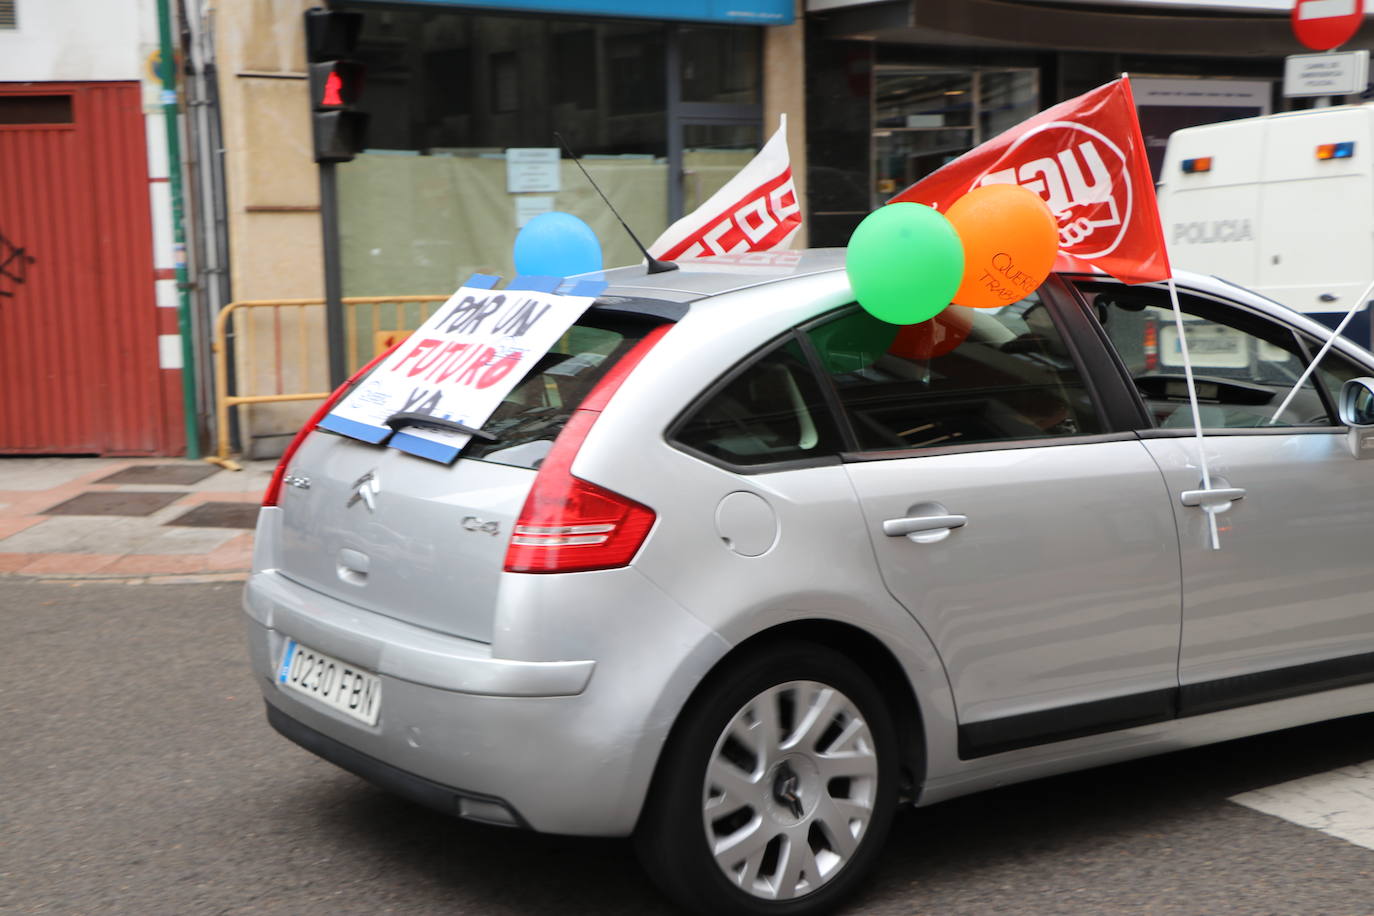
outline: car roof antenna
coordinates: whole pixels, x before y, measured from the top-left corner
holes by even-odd
[[[679,266],[675,263],[654,258],[626,223],[581,163],[578,157],[573,154],[567,143],[559,132],[555,131],[554,135],[569,157],[573,161],[620,223],[635,244],[643,254],[647,262],[647,274],[653,274],[667,272],[679,269]]]

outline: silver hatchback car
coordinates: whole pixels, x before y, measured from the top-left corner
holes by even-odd
[[[832,908],[864,878],[900,802],[923,806],[992,786],[1374,709],[1374,472],[1372,355],[1340,339],[1280,416],[1273,414],[1329,332],[1311,320],[1214,278],[1181,277],[1185,332],[1194,352],[1213,490],[1204,491],[1167,290],[1054,274],[1033,297],[1002,309],[950,309],[934,322],[905,329],[879,322],[854,305],[839,250],[683,262],[679,271],[609,270],[610,287],[511,393],[451,467],[307,426],[281,463],[258,522],[254,571],[245,590],[250,652],[272,727],[307,749],[395,793],[470,820],[565,834],[633,837],[645,867],[677,903],[697,913],[812,914]],[[1219,523],[1220,550],[1210,549],[1210,518]]]

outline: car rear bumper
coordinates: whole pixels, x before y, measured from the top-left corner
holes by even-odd
[[[391,793],[446,814],[503,826],[529,827],[528,823],[504,800],[444,785],[398,768],[362,753],[323,733],[310,728],[268,703],[266,707],[268,723],[280,734],[309,751]]]
[[[493,657],[491,646],[425,629],[359,608],[300,585],[271,569],[253,574],[244,592],[250,659],[274,727],[299,745],[379,785],[426,805],[472,819],[556,833],[609,836],[627,835],[635,825],[666,733],[693,686],[726,649],[725,642],[661,595],[633,570],[620,570],[622,591],[641,583],[626,605],[633,617],[605,624],[581,648],[596,660],[528,661]],[[370,726],[278,684],[277,674],[287,642],[292,640],[380,676],[381,716]],[[555,590],[558,616],[576,615],[581,589],[602,590],[586,575],[555,584],[552,577],[523,577],[517,588]],[[544,603],[537,592],[524,591],[521,604]]]

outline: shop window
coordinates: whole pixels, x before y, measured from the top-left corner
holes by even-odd
[[[362,106],[371,116],[369,149],[338,170],[344,290],[351,295],[449,292],[474,272],[513,276],[512,241],[523,222],[548,208],[571,213],[588,222],[599,236],[606,265],[634,263],[642,256],[589,184],[566,163],[557,192],[508,193],[505,149],[555,146],[554,131],[559,132],[634,230],[651,241],[669,223],[666,37],[670,27],[655,23],[408,9],[358,7],[365,15],[357,58],[369,66]],[[412,318],[394,318],[381,315],[387,327],[415,327]],[[697,183],[709,191],[707,169]],[[733,137],[712,141],[732,145]]]
[[[559,133],[635,232],[650,242],[672,221],[684,184],[693,207],[753,157],[761,134],[756,112],[712,111],[714,124],[691,124],[691,135],[669,130],[669,62],[685,58],[693,72],[686,90],[724,110],[732,100],[760,97],[762,30],[756,27],[711,27],[639,20],[514,14],[337,0],[329,5],[365,14],[356,57],[369,68],[361,106],[371,117],[367,150],[337,170],[344,288],[347,295],[385,295],[450,291],[474,272],[514,276],[510,245],[519,228],[533,216],[551,209],[577,215],[597,232],[606,266],[639,262],[641,254],[591,186],[565,160],[557,190],[518,192],[507,190],[506,149],[556,146]],[[670,137],[686,147],[677,173],[669,169]],[[669,43],[686,33],[697,35],[690,50],[669,55]]]
[[[680,30],[681,66],[681,94],[683,102],[742,104],[758,104],[761,100],[761,38],[759,29],[692,27]]]
[[[992,138],[1029,118],[1039,110],[1037,73],[1030,70],[1010,70],[981,73],[979,79],[978,107],[980,142]]]
[[[666,82],[663,63],[665,49],[661,30],[618,35],[609,39],[606,56],[610,70],[610,115],[625,115],[664,111],[666,104]]]
[[[580,29],[556,34],[553,39],[553,63],[554,69],[553,96],[555,103],[570,104],[585,110],[594,109],[597,105],[597,86],[599,75],[595,32],[591,29]]]
[[[520,101],[520,74],[518,53],[513,51],[493,53],[489,58],[490,63],[491,109],[493,113],[510,113],[518,110]]]
[[[879,128],[930,128],[971,127],[973,122],[973,74],[966,72],[880,72],[875,87],[875,126]]]
[[[431,51],[424,55],[424,66],[425,110],[431,118],[439,119],[449,116],[471,114],[472,79],[471,54],[466,48],[451,48]]]
[[[972,129],[956,130],[882,131],[875,132],[879,181],[878,192],[886,197],[899,192],[968,150],[974,145]]]
[[[760,146],[759,129],[756,123],[741,124],[688,124],[683,127],[683,209],[687,213],[695,210],[736,175],[757,153]]]

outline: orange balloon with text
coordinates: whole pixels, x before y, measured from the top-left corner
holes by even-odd
[[[961,283],[953,298],[955,304],[981,308],[1000,307],[1020,301],[1034,292],[1049,274],[1058,252],[1059,238],[1055,217],[1043,199],[1037,194],[1016,184],[988,184],[970,191],[951,205],[945,215],[958,234],[964,246],[965,268]]]

